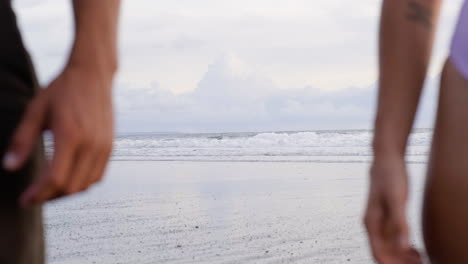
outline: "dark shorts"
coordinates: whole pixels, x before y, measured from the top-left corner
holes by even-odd
[[[29,264],[44,264],[44,249],[41,207],[26,209],[20,208],[18,202],[19,195],[36,177],[42,163],[43,156],[42,143],[39,141],[33,154],[24,167],[19,171],[13,173],[5,171],[0,165],[0,263]],[[15,16],[11,8],[10,0],[0,0],[0,58],[0,159],[4,155],[10,138],[15,128],[20,121],[25,108],[38,89],[38,85],[36,79],[30,58],[23,45],[16,22]]]

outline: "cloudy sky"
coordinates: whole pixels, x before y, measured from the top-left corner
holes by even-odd
[[[371,126],[376,88],[376,37],[380,0],[347,1],[339,0],[196,0],[128,0],[123,2],[119,49],[120,53],[120,68],[115,83],[115,100],[118,132],[169,131],[197,132],[366,128]],[[68,0],[15,0],[15,6],[28,48],[33,56],[41,82],[45,85],[59,72],[66,58],[72,37],[71,7]],[[417,126],[428,127],[432,124],[437,79],[443,59],[447,54],[450,39],[461,2],[460,0],[445,1],[432,67],[428,78],[427,91]]]

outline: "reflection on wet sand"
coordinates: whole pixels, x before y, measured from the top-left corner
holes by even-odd
[[[46,225],[49,263],[309,263],[372,263],[368,254],[364,231],[359,222],[364,203],[368,163],[341,164],[312,163],[172,162],[117,161],[112,163],[105,181],[85,194],[50,204],[46,207]],[[412,164],[415,192],[420,194],[423,165]],[[417,223],[418,194],[411,205],[412,224]]]

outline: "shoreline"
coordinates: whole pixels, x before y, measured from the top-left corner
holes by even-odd
[[[367,163],[230,162],[142,161],[111,161],[104,181],[85,193],[49,204],[45,207],[48,257],[48,263],[157,263],[319,263],[372,263],[361,218],[367,191]],[[409,168],[414,188],[409,208],[409,215],[415,244],[421,249],[418,211],[424,168],[423,164],[412,164]]]

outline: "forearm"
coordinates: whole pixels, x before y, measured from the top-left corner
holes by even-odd
[[[413,123],[432,50],[433,41],[441,0],[385,0],[383,4],[380,31],[379,88],[378,105],[375,123],[375,133],[373,145],[376,159],[382,156],[395,155],[403,157],[408,137]]]
[[[104,76],[111,76],[115,73],[118,64],[117,55],[117,29],[120,0],[73,0],[75,27],[75,38],[69,60],[69,65],[79,65]]]

